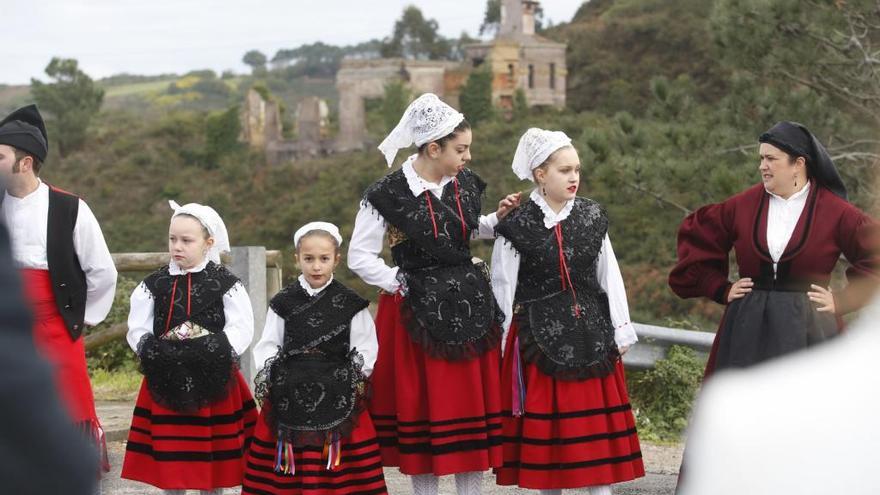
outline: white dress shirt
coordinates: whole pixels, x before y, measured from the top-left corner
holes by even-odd
[[[241,355],[245,352],[253,339],[254,329],[254,323],[253,312],[249,296],[241,282],[236,282],[222,297],[224,310],[225,324],[223,330],[236,354]],[[142,281],[132,293],[130,300],[130,311],[128,319],[128,327],[127,340],[131,348],[137,352],[137,346],[143,336],[153,332],[154,318],[154,298]],[[197,273],[203,270],[208,263],[207,259],[189,270],[181,269],[173,260],[169,264],[169,274],[174,275],[180,275],[188,273]]]
[[[374,322],[368,308],[364,308],[353,316],[351,320],[349,350],[356,349],[364,360],[363,372],[369,377],[372,372],[378,354],[378,344]],[[262,336],[258,343],[254,346],[253,354],[258,373],[262,369],[268,359],[276,355],[284,343],[285,320],[270,307],[267,313],[266,321]],[[322,291],[332,282],[333,278],[324,285],[316,289],[312,287],[301,274],[298,279],[298,283],[310,296],[314,296]]]
[[[601,288],[607,293],[611,320],[615,330],[615,342],[619,348],[632,345],[638,341],[637,335],[630,319],[623,279],[609,238],[606,233],[597,261],[597,278]],[[506,341],[512,319],[512,315],[520,262],[519,254],[507,240],[499,236],[494,245],[491,266],[493,292],[498,303],[505,316],[503,341]],[[569,217],[575,200],[568,201],[558,214],[551,208],[536,189],[529,196],[540,208],[544,216],[544,224],[549,230]]]
[[[792,236],[804,208],[809,194],[810,185],[808,181],[805,186],[798,192],[785,199],[768,191],[770,197],[768,210],[767,229],[767,241],[769,253],[774,262],[774,271]]]
[[[73,232],[73,244],[79,264],[85,275],[87,288],[86,305],[84,323],[93,327],[105,319],[113,303],[117,278],[117,271],[97,220],[87,204],[80,198],[77,217]],[[5,191],[1,211],[10,234],[14,262],[18,269],[48,270],[47,238],[48,230],[49,187],[41,181],[36,190],[22,198],[18,198]]]
[[[348,267],[366,283],[393,293],[400,287],[397,278],[398,267],[389,267],[380,255],[384,246],[384,238],[386,231],[386,224],[384,218],[368,204],[362,204],[356,218],[348,253]],[[442,197],[443,189],[454,177],[444,176],[439,183],[428,182],[419,176],[412,166],[417,155],[411,155],[402,166],[402,170],[412,193],[416,197],[428,191],[438,198]],[[473,233],[472,238],[479,239],[494,239],[494,228],[498,222],[496,213],[480,216],[478,230]]]

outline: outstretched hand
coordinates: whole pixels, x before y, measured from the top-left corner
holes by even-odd
[[[518,193],[509,194],[499,202],[498,209],[496,213],[499,220],[503,218],[508,214],[514,209],[520,205],[522,192],[516,192]]]

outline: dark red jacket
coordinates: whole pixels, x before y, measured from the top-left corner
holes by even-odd
[[[678,262],[669,275],[669,285],[676,294],[684,298],[705,296],[725,305],[729,286],[729,251],[734,248],[740,278],[773,278],[772,260],[768,251],[766,238],[769,195],[762,184],[758,184],[720,203],[704,206],[685,218],[678,232]],[[850,264],[846,274],[851,283],[855,277],[878,277],[880,261],[877,251],[877,223],[857,208],[828,190],[813,183],[803,212],[777,267],[777,278],[793,282],[816,283],[827,286],[834,268],[842,254]],[[863,298],[849,297],[848,288],[834,293],[839,315],[859,308],[860,304],[849,303]]]

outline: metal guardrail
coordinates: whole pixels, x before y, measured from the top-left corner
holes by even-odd
[[[715,333],[686,330],[634,323],[639,340],[623,357],[624,365],[629,368],[638,369],[646,369],[653,368],[656,362],[665,357],[670,347],[674,345],[693,348],[702,359],[706,359],[714,341]]]

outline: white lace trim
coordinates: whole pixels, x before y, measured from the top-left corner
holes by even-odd
[[[198,264],[192,268],[188,269],[184,269],[179,266],[173,259],[169,262],[169,274],[173,276],[182,275],[189,273],[196,273],[200,272],[204,270],[207,264],[211,260],[207,257]]]
[[[530,195],[530,199],[538,205],[544,216],[544,226],[549,229],[555,227],[555,225],[565,220],[571,213],[575,201],[574,199],[568,200],[559,213],[555,212],[546,201],[537,189],[534,189]]]
[[[448,176],[444,176],[439,183],[432,183],[420,177],[414,168],[413,164],[418,155],[413,153],[402,166],[402,170],[411,191],[414,196],[418,196],[427,190],[441,192],[447,183],[449,183],[454,177]]]
[[[330,278],[327,283],[322,286],[318,288],[312,288],[308,282],[303,274],[300,274],[297,280],[301,287],[306,291],[309,296],[314,296],[321,292],[325,289],[332,283],[334,279],[332,274]]]

